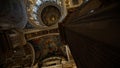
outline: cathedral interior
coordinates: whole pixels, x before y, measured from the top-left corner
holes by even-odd
[[[120,68],[120,1],[118,0],[0,0],[0,55],[1,53],[0,60],[0,68]]]

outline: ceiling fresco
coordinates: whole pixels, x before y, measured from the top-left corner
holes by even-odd
[[[66,57],[66,53],[62,43],[61,43],[59,35],[54,35],[50,36],[47,36],[35,39],[29,41],[33,46],[35,48],[36,56],[37,61],[38,59],[41,60],[48,57],[53,56],[62,56]]]

